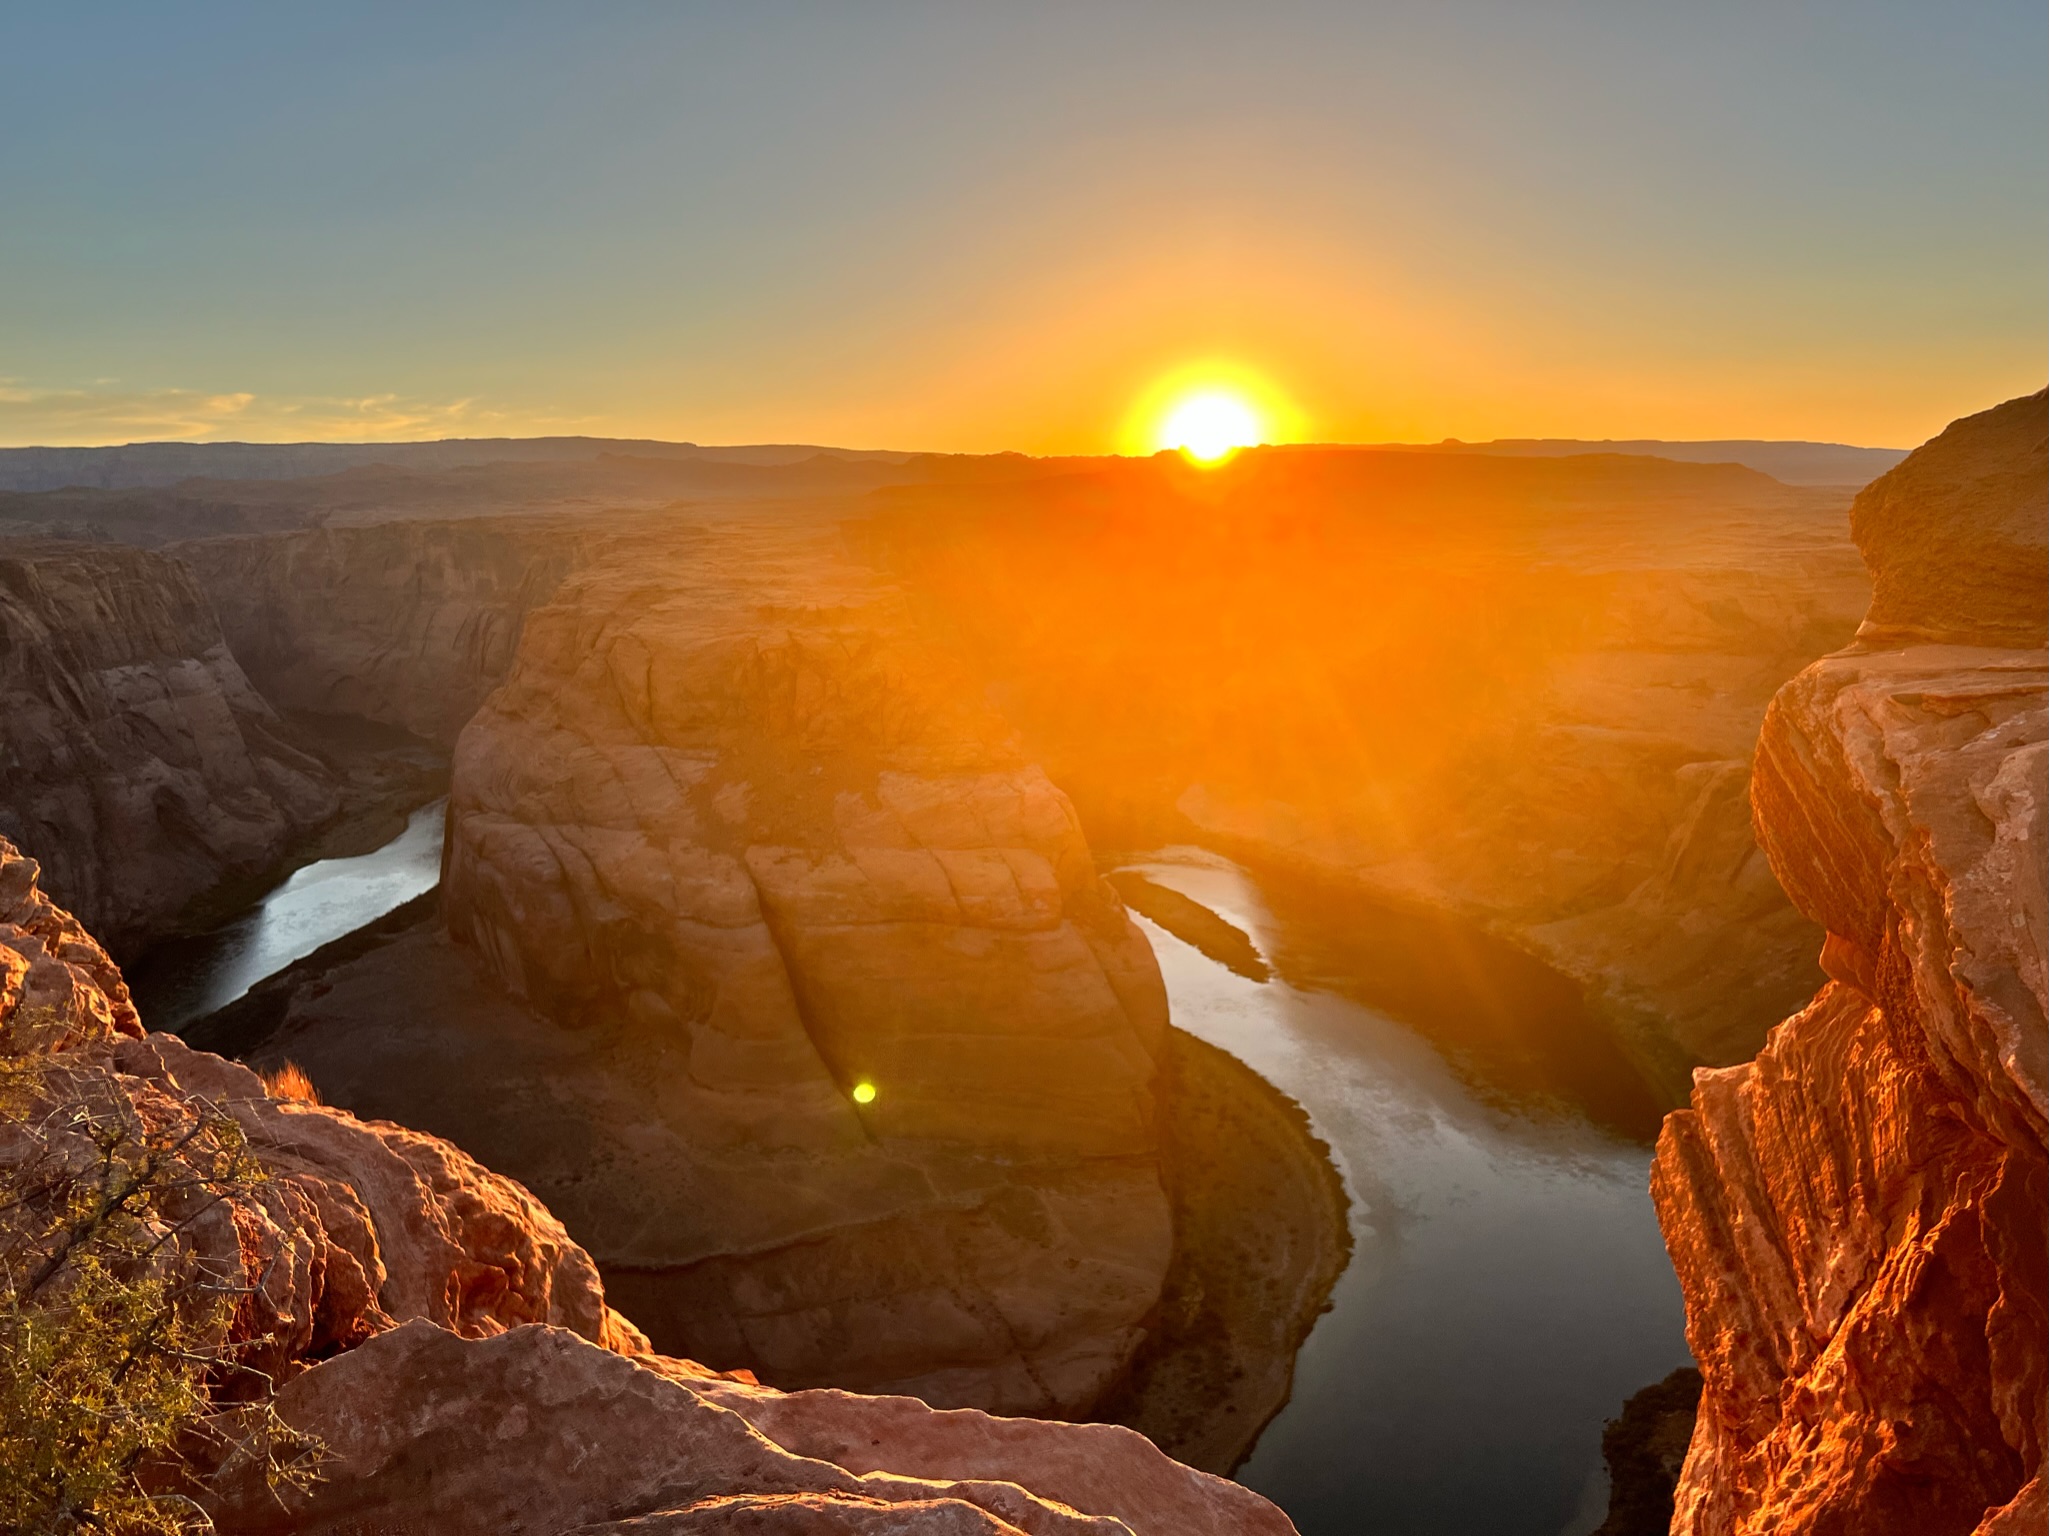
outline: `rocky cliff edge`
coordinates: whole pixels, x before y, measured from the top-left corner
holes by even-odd
[[[0,1128],[0,1164],[35,1155],[32,1129],[61,1136],[64,1106],[104,1100],[172,1130],[205,1114],[232,1117],[268,1176],[228,1202],[192,1213],[175,1228],[175,1252],[241,1278],[248,1291],[228,1322],[234,1359],[276,1381],[283,1419],[325,1443],[324,1477],[308,1492],[277,1495],[232,1462],[210,1474],[201,1499],[219,1532],[335,1532],[368,1528],[463,1533],[598,1531],[1008,1533],[1289,1533],[1287,1519],[1247,1490],[1177,1465],[1132,1431],[930,1410],[922,1402],[830,1392],[780,1393],[647,1351],[645,1338],[606,1305],[593,1263],[529,1193],[437,1139],[270,1092],[248,1069],[142,1030],[117,969],[81,926],[37,890],[37,864],[0,840],[0,1025],[11,1055],[40,1062],[39,1099],[21,1120]]]
[[[1691,1108],[1668,1117],[1653,1172],[1653,1194],[1687,1301],[1690,1339],[1706,1383],[1672,1529],[1687,1536],[1855,1532],[1865,1536],[2041,1530],[2049,1322],[2049,1176],[2043,1147],[2049,1112],[2049,988],[2045,980],[2049,655],[2043,651],[2049,407],[2040,393],[1957,423],[1859,496],[1852,522],[1876,581],[1872,611],[1857,644],[1808,668],[1773,700],[1760,743],[1752,798],[1759,839],[1794,904],[1828,930],[1821,960],[1831,979],[1807,1008],[1778,1026],[1754,1063],[1697,1073]]]

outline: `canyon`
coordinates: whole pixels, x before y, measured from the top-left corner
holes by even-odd
[[[0,1022],[9,1068],[32,1070],[32,1100],[0,1130],[0,1169],[10,1174],[90,1151],[94,1125],[116,1116],[181,1149],[204,1121],[230,1121],[268,1175],[229,1199],[164,1210],[171,1264],[231,1277],[247,1294],[225,1317],[220,1350],[277,1385],[277,1413],[322,1445],[324,1475],[308,1489],[273,1490],[246,1459],[182,1465],[183,1486],[219,1532],[337,1532],[375,1525],[456,1533],[619,1529],[1012,1532],[1288,1532],[1286,1518],[1244,1489],[1175,1464],[1133,1431],[939,1412],[911,1399],[780,1393],[648,1350],[645,1338],[607,1305],[594,1265],[529,1193],[439,1140],[274,1091],[251,1070],[142,1029],[116,967],[77,922],[38,891],[36,863],[0,841]]]
[[[161,932],[189,904],[232,878],[255,876],[275,865],[295,838],[334,818],[342,808],[342,775],[308,750],[243,673],[200,586],[182,563],[140,550],[55,543],[0,546],[0,707],[7,721],[0,785],[0,834],[42,850],[52,890],[116,944]]]
[[[1752,837],[1746,802],[1752,749],[1769,697],[1804,664],[1851,638],[1870,590],[1845,524],[1846,491],[1788,487],[1744,468],[1591,455],[1575,459],[1272,449],[1207,473],[1131,465],[1047,478],[993,493],[940,487],[894,488],[855,536],[920,594],[930,621],[976,663],[1051,774],[1074,796],[1096,841],[1137,846],[1184,840],[1383,898],[1390,914],[1443,913],[1503,938],[1577,980],[1668,1105],[1683,1102],[1693,1066],[1731,1064],[1755,1053],[1767,1022],[1813,991],[1820,932],[1783,897]]]
[[[2042,1378],[2042,440],[2040,395],[1958,425],[1866,488],[1786,484],[1737,464],[1487,451],[1258,450],[1204,475],[1177,461],[977,460],[785,450],[422,456],[407,465],[277,458],[278,482],[145,483],[15,494],[0,516],[69,538],[0,542],[9,783],[0,798],[12,971],[66,1091],[228,1106],[284,1185],[259,1222],[295,1278],[236,1326],[284,1384],[279,1409],[339,1449],[344,1470],[283,1524],[232,1477],[212,1490],[222,1529],[347,1529],[397,1510],[442,1529],[1289,1530],[1272,1506],[1203,1472],[1236,1469],[1292,1390],[1293,1361],[1348,1262],[1346,1177],[1296,1105],[1231,1054],[1175,1028],[1143,916],[1252,987],[1333,984],[1146,872],[1142,849],[1204,849],[1339,917],[1398,992],[1385,998],[1490,1105],[1557,1114],[1643,1147],[1665,1109],[1654,1186],[1705,1385],[1678,1496],[1681,1531],[1958,1530],[2039,1504]],[[387,825],[447,790],[440,891],[172,1037],[145,1035],[114,965],[37,883],[122,954],[168,950],[249,882]],[[297,1067],[326,1102],[287,1098],[208,1046],[272,1075]]]

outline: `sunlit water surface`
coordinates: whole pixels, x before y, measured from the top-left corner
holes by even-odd
[[[1351,1196],[1355,1256],[1298,1359],[1293,1395],[1236,1476],[1283,1507],[1306,1536],[1578,1536],[1599,1525],[1607,1504],[1600,1431],[1630,1394],[1688,1362],[1681,1301],[1646,1192],[1649,1147],[1595,1124],[1582,1107],[1541,1095],[1520,1104],[1453,1060],[1421,1032],[1340,993],[1325,962],[1313,989],[1244,979],[1142,918],[1161,963],[1176,1025],[1234,1054],[1303,1105],[1337,1162]],[[1198,850],[1164,850],[1130,866],[1202,903],[1248,932],[1270,958],[1301,946],[1300,918],[1289,928],[1247,871]]]
[[[164,945],[130,972],[131,987],[147,1027],[173,1032],[243,995],[252,985],[432,888],[439,878],[446,798],[414,810],[400,835],[368,855],[317,861],[300,868],[249,911],[210,933]]]

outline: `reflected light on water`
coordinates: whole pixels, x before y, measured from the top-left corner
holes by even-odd
[[[434,887],[439,878],[446,804],[445,797],[413,811],[400,835],[370,854],[317,861],[296,871],[254,908],[208,934],[163,943],[131,971],[131,987],[147,1028],[174,1032],[244,994],[254,984]]]
[[[1629,1395],[1688,1361],[1681,1302],[1646,1191],[1649,1147],[1563,1098],[1552,1080],[1514,1096],[1489,1091],[1469,1055],[1493,1050],[1510,1080],[1526,1075],[1527,1042],[1490,1026],[1457,1042],[1356,999],[1385,977],[1340,975],[1347,962],[1385,969],[1399,962],[1388,950],[1357,950],[1311,928],[1317,916],[1293,899],[1281,905],[1243,869],[1204,851],[1171,849],[1130,866],[1200,902],[1250,934],[1280,974],[1265,984],[1238,974],[1142,918],[1162,968],[1176,1025],[1236,1055],[1303,1106],[1341,1171],[1352,1199],[1353,1259],[1298,1358],[1293,1394],[1236,1475],[1285,1509],[1305,1536],[1351,1536],[1366,1509],[1379,1536],[1486,1530],[1494,1536],[1582,1536],[1598,1524],[1607,1504],[1600,1431]],[[1521,1022],[1548,1030],[1598,1026],[1543,1015]],[[1318,962],[1307,977],[1289,959],[1308,953]]]

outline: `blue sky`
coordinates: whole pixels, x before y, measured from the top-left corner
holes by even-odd
[[[471,435],[552,431],[1028,451],[1114,447],[1129,404],[1162,376],[1215,363],[1255,371],[1292,402],[1308,436],[1357,440],[1515,435],[1778,436],[1911,444],[1958,414],[2040,385],[2049,366],[2049,6],[1481,4],[1428,5],[57,5],[0,7],[0,442]]]

